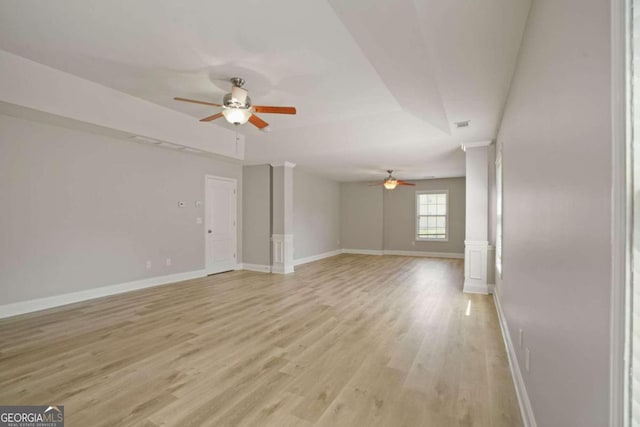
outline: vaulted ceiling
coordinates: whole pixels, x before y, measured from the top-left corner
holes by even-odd
[[[400,178],[464,176],[464,159],[460,143],[493,139],[497,131],[519,49],[530,0],[280,0],[265,1],[157,0],[70,0],[55,2],[0,0],[0,49],[197,118],[215,113],[210,107],[175,102],[172,98],[178,96],[219,102],[230,86],[228,77],[243,76],[255,105],[296,105],[298,116],[262,115],[270,124],[271,133],[260,132],[248,124],[236,129],[246,137],[246,163],[261,163],[287,160],[340,180],[374,179],[384,175],[384,169],[395,169]],[[470,120],[470,127],[457,130],[452,122]],[[234,127],[221,120],[201,126]]]

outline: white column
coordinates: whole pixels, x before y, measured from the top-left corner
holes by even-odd
[[[465,276],[463,292],[488,294],[489,290],[487,282],[488,223],[488,196],[489,192],[488,171],[488,147],[492,141],[485,141],[465,144],[461,145],[466,154],[466,216],[465,239]]]
[[[272,164],[273,169],[272,186],[272,264],[271,268],[273,273],[286,274],[294,272],[293,259],[293,170],[296,164],[289,162]]]

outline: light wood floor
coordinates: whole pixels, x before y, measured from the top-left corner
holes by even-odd
[[[516,427],[522,425],[495,309],[491,297],[461,294],[463,261],[384,256],[342,255],[296,268],[296,273],[285,276],[239,271],[95,300],[41,313],[0,320],[0,404],[64,404],[67,426],[137,425],[144,426],[429,426],[433,427],[470,426]]]

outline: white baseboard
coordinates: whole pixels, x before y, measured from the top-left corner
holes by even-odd
[[[431,252],[421,251],[412,251],[390,250],[384,250],[382,254],[387,255],[406,256],[419,257],[445,258],[464,259],[464,253]]]
[[[489,285],[472,282],[465,281],[464,285],[463,286],[463,292],[465,293],[480,294],[487,295],[491,293],[490,290]]]
[[[277,274],[289,274],[294,272],[294,267],[292,266],[284,267],[280,265],[275,265],[271,267],[271,272]]]
[[[293,243],[294,239],[294,234],[272,234],[271,239],[272,248],[271,251],[272,258],[271,259],[271,272],[278,274],[286,274],[293,273],[294,269],[293,257],[294,251],[294,247]]]
[[[271,268],[269,265],[265,265],[253,264],[243,263],[243,269],[246,270],[250,271],[259,272],[269,273],[271,272]]]
[[[513,345],[504,313],[502,309],[498,295],[494,292],[493,296],[498,316],[502,334],[506,349],[509,363],[524,424],[525,427],[537,427],[530,401],[527,392],[519,365],[515,349]]]
[[[343,250],[339,249],[337,250],[331,251],[312,256],[307,257],[298,259],[294,259],[293,264],[295,266],[304,264],[320,260],[326,258],[335,256],[343,253]]]
[[[342,249],[342,253],[368,255],[388,255],[401,256],[424,257],[441,258],[464,259],[464,253],[433,252],[419,251],[384,250],[353,249]]]
[[[342,249],[342,253],[351,254],[372,255],[383,255],[383,251],[381,250],[377,250],[357,249]]]
[[[163,276],[148,278],[125,283],[106,286],[65,294],[13,303],[0,306],[0,318],[4,318],[47,309],[93,299],[132,291],[147,288],[193,279],[206,276],[206,270],[192,271]]]

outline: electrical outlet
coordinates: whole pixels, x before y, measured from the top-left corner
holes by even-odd
[[[171,258],[166,258],[166,266],[170,266],[172,265],[172,261]]]
[[[196,220],[196,224],[202,224],[203,222],[203,221],[202,217],[197,217]]]
[[[149,259],[146,263],[146,267],[147,269],[151,269],[152,264],[150,260]]]
[[[531,358],[530,351],[528,347],[526,347],[525,350],[525,368],[527,373],[529,373],[531,369]]]
[[[524,339],[524,332],[522,328],[520,328],[519,331],[519,346],[522,350]]]

